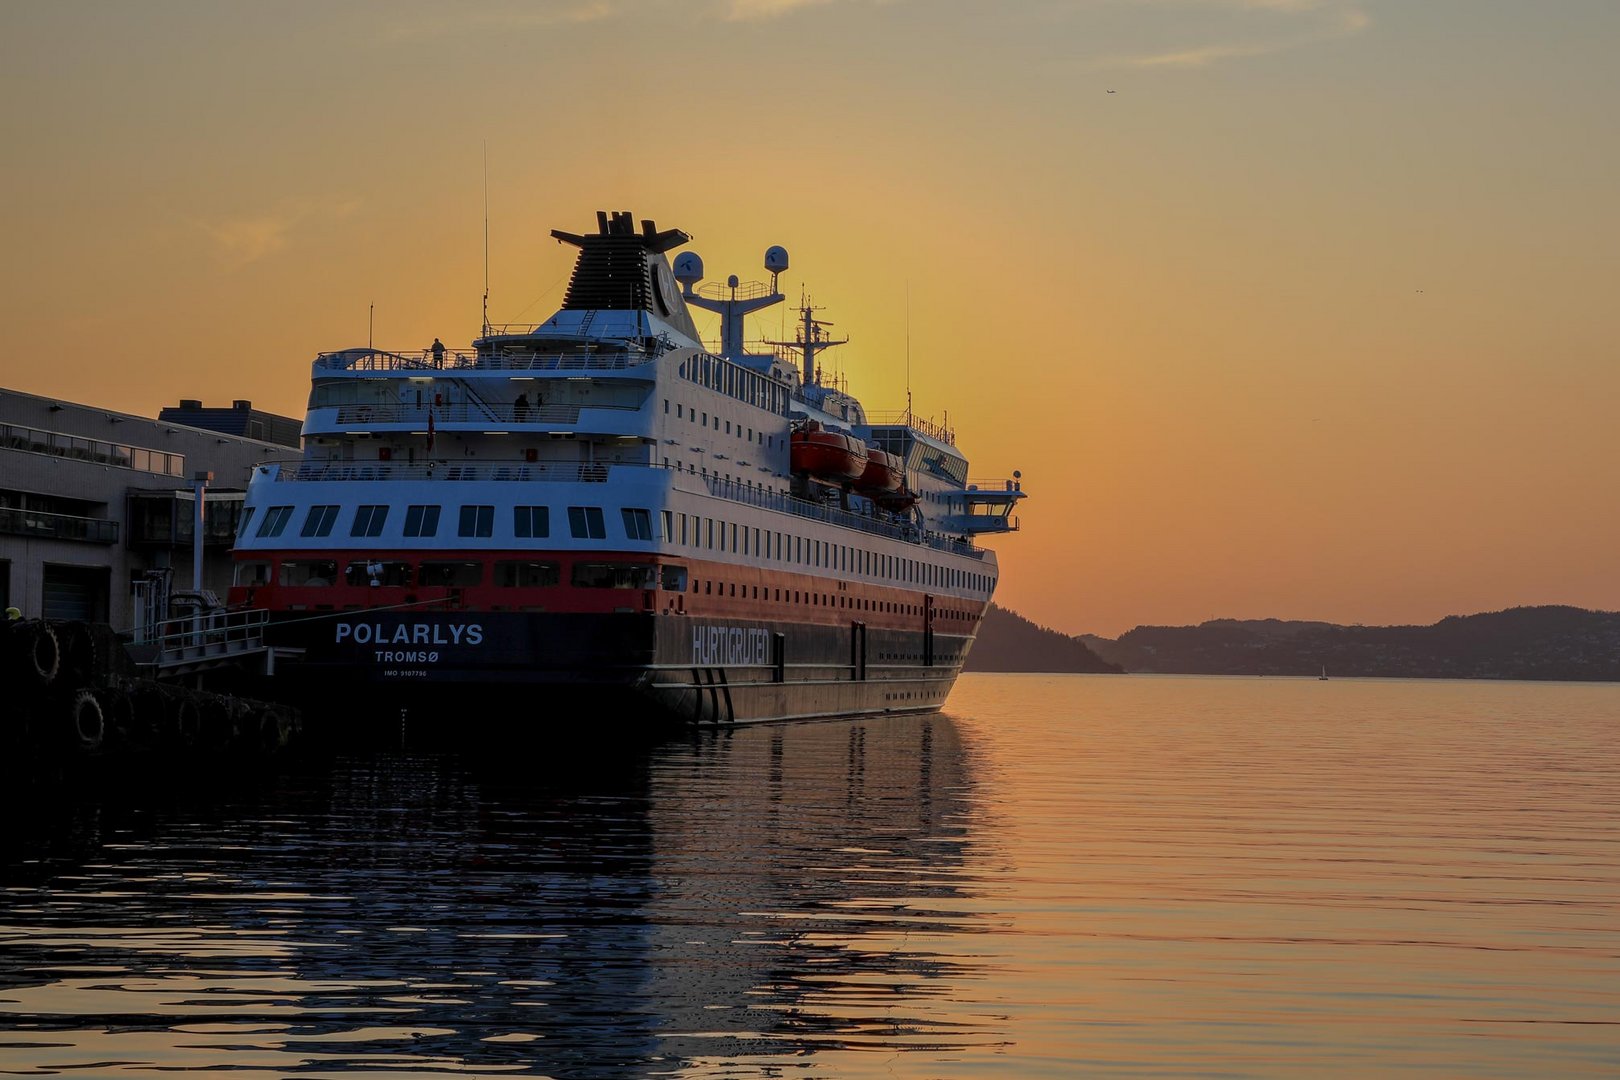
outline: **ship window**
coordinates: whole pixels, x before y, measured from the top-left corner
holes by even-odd
[[[257,531],[257,536],[261,538],[275,538],[281,535],[290,517],[293,508],[289,506],[276,506],[269,508]]]
[[[650,513],[647,509],[637,508],[621,508],[621,514],[627,538],[633,540],[652,540]]]
[[[239,521],[237,533],[238,537],[246,535],[250,523],[256,511],[256,507],[246,507],[243,512]]]
[[[233,583],[238,586],[254,587],[269,584],[271,564],[265,560],[237,563],[234,569],[234,576]]]
[[[670,403],[668,398],[663,399],[663,410],[666,415],[670,412]]]
[[[281,563],[278,581],[280,585],[294,587],[328,587],[336,579],[337,565],[335,560],[323,559],[301,560],[286,560]]]
[[[560,583],[559,566],[554,562],[503,560],[494,564],[494,584],[503,587],[550,587]]]
[[[549,508],[544,506],[516,506],[514,510],[514,535],[519,538],[549,538]]]
[[[728,531],[729,533],[729,550],[735,553],[738,549],[738,536],[737,532],[738,526],[734,523],[730,523]]]
[[[685,591],[687,586],[688,574],[687,566],[682,565],[663,565],[661,569],[661,589],[668,591]]]
[[[683,407],[680,403],[677,403],[676,408],[676,414],[677,418],[684,418]]]
[[[363,505],[357,508],[350,536],[361,537],[375,537],[381,534],[387,515],[389,507],[385,505]]]
[[[469,560],[422,561],[418,573],[418,584],[424,586],[475,586],[481,584],[483,575],[483,567],[481,562]]]
[[[493,518],[493,506],[475,505],[465,505],[460,508],[458,535],[462,537],[488,537],[492,536]]]
[[[706,427],[708,426],[708,415],[706,411],[702,411],[702,425]]]
[[[661,511],[662,537],[666,543],[674,541],[673,522],[673,513],[668,510]]]
[[[309,512],[305,516],[305,525],[299,536],[330,536],[332,532],[332,523],[337,520],[337,507],[309,507]]]
[[[367,560],[350,562],[344,569],[344,581],[349,586],[409,586],[411,582],[411,563],[400,561],[387,561]]]
[[[728,419],[725,423],[724,431],[727,435],[731,434],[731,423]]]
[[[605,539],[605,525],[602,510],[598,507],[569,507],[568,512],[571,534],[574,538],[585,539]]]
[[[440,516],[441,507],[437,505],[412,505],[408,507],[404,525],[404,536],[409,537],[430,537],[436,535]]]

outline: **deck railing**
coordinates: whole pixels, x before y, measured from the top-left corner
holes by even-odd
[[[212,611],[175,617],[158,624],[146,643],[158,646],[153,663],[161,667],[236,656],[263,649],[268,612],[260,609]]]
[[[708,477],[707,484],[710,492],[722,498],[757,506],[910,543],[920,543],[934,549],[977,557],[981,553],[973,545],[958,538],[922,530],[913,524],[885,521],[768,489],[752,488],[722,478]]]
[[[506,404],[490,404],[482,407],[461,403],[436,406],[385,403],[360,405],[356,404],[337,406],[337,424],[411,424],[425,431],[430,413],[438,425],[469,423],[488,424],[492,419],[497,423],[577,424],[582,407],[630,410],[635,410],[638,406],[561,404],[531,405],[522,409]]]
[[[655,358],[657,354],[633,348],[607,348],[601,351],[578,351],[535,354],[515,349],[505,352],[481,355],[476,353],[447,351],[437,355],[428,350],[417,353],[402,353],[371,349],[354,349],[318,354],[316,361],[317,366],[332,370],[365,371],[457,371],[480,370],[570,371],[621,370],[641,365]]]
[[[614,470],[667,469],[659,463],[617,463],[500,462],[444,463],[341,462],[305,462],[290,468],[282,467],[275,475],[275,480],[294,482],[333,481],[377,482],[415,480],[525,482],[573,482],[606,483]],[[710,494],[727,500],[786,513],[955,554],[980,557],[980,549],[958,537],[923,530],[914,524],[883,520],[764,488],[712,476],[702,478]]]
[[[663,467],[632,463],[601,464],[570,462],[487,461],[464,463],[423,462],[417,463],[335,461],[331,462],[304,462],[290,468],[283,467],[276,476],[277,481],[354,481],[358,482],[442,480],[449,481],[547,482],[606,482],[610,469],[642,469]]]

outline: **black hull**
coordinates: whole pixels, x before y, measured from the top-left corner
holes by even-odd
[[[874,628],[857,621],[839,625],[697,618],[643,613],[347,613],[287,620],[272,627],[274,644],[303,650],[301,657],[278,666],[277,687],[307,705],[333,704],[352,714],[449,726],[495,722],[545,733],[660,731],[674,727],[847,717],[938,710],[949,693],[973,638],[923,629]]]

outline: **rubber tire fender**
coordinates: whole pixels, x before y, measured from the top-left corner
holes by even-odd
[[[63,661],[63,649],[55,630],[46,623],[39,623],[33,627],[24,647],[23,672],[40,686],[50,686],[62,671]]]
[[[107,721],[100,702],[95,692],[86,688],[75,692],[69,700],[66,731],[70,747],[82,753],[90,753],[100,749],[107,736]]]
[[[107,725],[108,733],[119,745],[126,745],[138,741],[140,732],[137,722],[135,705],[130,695],[119,689],[107,688],[95,692]]]

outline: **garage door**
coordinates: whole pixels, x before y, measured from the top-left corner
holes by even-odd
[[[43,569],[43,614],[45,618],[96,621],[105,618],[109,572],[107,568],[92,568],[52,565],[47,564]]]

